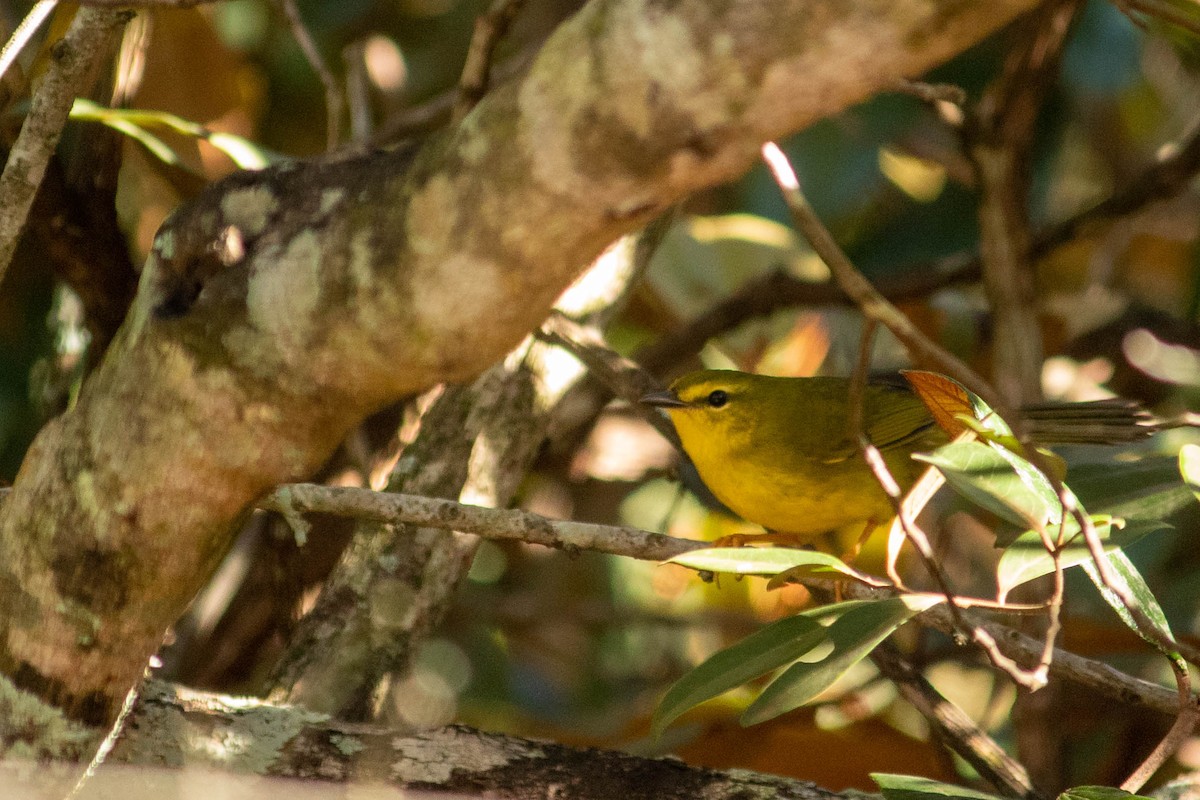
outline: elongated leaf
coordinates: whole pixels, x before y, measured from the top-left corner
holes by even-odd
[[[734,548],[712,548],[692,551],[673,557],[667,561],[697,570],[743,575],[773,576],[797,567],[810,567],[816,570],[831,570],[845,573],[853,572],[846,564],[835,557],[824,553],[783,547],[762,548],[750,547]]]
[[[1123,584],[1124,592],[1132,596],[1160,638],[1173,640],[1173,635],[1163,610],[1139,571],[1121,549],[1106,553],[1114,578]],[[1086,572],[1105,600],[1127,626],[1153,646],[1169,655],[1178,656],[1175,652],[1165,650],[1156,638],[1143,629],[1117,594],[1104,583],[1094,562],[1089,559],[1084,565]]]
[[[1060,794],[1056,800],[1152,800],[1145,796],[1133,794],[1127,791],[1115,787],[1101,786],[1085,786],[1068,789]]]
[[[921,777],[882,773],[872,773],[870,777],[876,782],[886,800],[1002,800],[997,796]]]
[[[828,631],[819,619],[810,612],[777,621],[757,631],[731,647],[716,653],[684,676],[670,688],[655,712],[652,724],[654,735],[659,735],[674,719],[695,706],[740,685],[791,662],[809,652],[825,640]],[[834,606],[816,610],[828,613]]]
[[[1053,561],[1036,531],[1026,531],[1007,547],[997,567],[997,582],[1001,601],[1015,587],[1054,571]],[[1128,523],[1103,515],[1091,515],[1091,519],[1107,553],[1116,553],[1147,535],[1171,527],[1163,523],[1152,521],[1140,521]],[[1091,564],[1091,555],[1075,521],[1068,517],[1067,524],[1068,543],[1061,551],[1061,563],[1064,569],[1081,564]],[[1055,527],[1050,534],[1055,537],[1058,531]]]
[[[1070,472],[1071,487],[1085,507],[1094,513],[1102,513],[1129,519],[1146,519],[1161,520],[1195,502],[1192,491],[1180,480],[1186,446],[1178,459],[1168,456],[1152,456],[1129,462],[1116,462],[1109,460],[1102,463],[1073,465]],[[1197,474],[1200,475],[1200,448],[1197,449]]]
[[[867,603],[844,611],[827,627],[826,642],[832,648],[817,661],[797,661],[771,682],[745,712],[740,720],[744,726],[768,720],[803,705],[828,687],[909,618],[941,602],[945,598],[927,596],[905,596]]]
[[[70,114],[71,119],[102,123],[135,139],[161,160],[174,166],[182,166],[183,162],[169,146],[147,129],[154,127],[164,128],[207,141],[230,158],[241,169],[260,169],[287,158],[242,137],[224,132],[211,131],[203,126],[166,112],[137,109],[117,109],[107,108],[85,99],[79,98],[74,101]]]
[[[1061,513],[1061,506],[1048,480],[1028,462],[1003,448],[975,441],[950,443],[928,454],[915,454],[915,458],[937,467],[952,487],[967,499],[1020,527],[1036,529],[1044,525],[1057,523]]]
[[[1037,530],[1027,530],[1006,546],[997,567],[997,582],[1001,601],[1012,588],[1054,571],[1054,562]],[[1067,517],[1064,532],[1056,525],[1048,527],[1048,532],[1052,540],[1062,538],[1066,543],[1060,552],[1060,563],[1064,569],[1081,563],[1091,558],[1080,532],[1080,528],[1074,517]],[[1101,515],[1095,515],[1090,518],[1101,540],[1109,541],[1114,527],[1120,529],[1125,522]]]

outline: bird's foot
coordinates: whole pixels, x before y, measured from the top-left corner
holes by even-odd
[[[770,531],[762,534],[733,534],[720,537],[714,541],[712,546],[718,548],[726,547],[735,548],[768,544],[799,548],[807,547],[810,543],[798,535],[784,532]]]
[[[865,524],[863,531],[853,545],[847,550],[839,556],[840,560],[849,565],[852,565],[859,555],[868,540],[878,527],[879,523],[873,519],[869,519]]]

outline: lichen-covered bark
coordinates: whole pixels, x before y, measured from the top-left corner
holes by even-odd
[[[0,521],[0,671],[17,686],[56,705],[71,719],[97,725],[109,722],[165,630],[190,600],[228,544],[230,529],[258,495],[276,483],[302,477],[318,465],[353,424],[386,401],[441,381],[467,378],[501,356],[541,319],[559,292],[606,244],[694,190],[733,178],[754,162],[761,141],[789,133],[947,58],[1036,4],[1033,0],[774,0],[594,0],[555,33],[525,76],[492,92],[455,130],[429,142],[412,158],[401,152],[376,153],[239,175],[213,188],[163,226],[143,275],[133,310],[75,407],[40,433],[21,470]]]
[[[324,782],[330,796],[344,796],[333,787],[356,784],[402,792],[405,798],[424,789],[441,797],[527,798],[567,797],[579,800],[752,800],[843,800],[847,797],[801,781],[742,770],[721,771],[690,766],[676,759],[652,759],[611,751],[581,749],[481,732],[457,725],[415,735],[373,726],[340,724],[294,707],[278,707],[252,702],[233,703],[217,696],[178,692],[169,686],[154,683],[136,705],[128,727],[108,762],[99,769],[93,790],[96,795],[119,796],[111,781],[126,771],[141,789],[164,776],[121,768],[130,764],[202,772],[217,766],[222,774],[208,776],[208,794],[220,780],[232,782],[241,773],[301,778]],[[275,797],[288,789],[264,782],[242,786],[244,796]],[[186,786],[186,772],[175,773]],[[63,795],[46,793],[47,800]]]

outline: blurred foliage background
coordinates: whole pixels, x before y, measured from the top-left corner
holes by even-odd
[[[467,586],[442,631],[423,647],[398,714],[414,726],[463,721],[488,728],[651,753],[676,752],[695,763],[753,768],[812,779],[831,788],[873,788],[866,771],[910,772],[953,781],[971,777],[931,739],[927,724],[864,662],[815,705],[747,730],[735,723],[752,692],[736,692],[695,711],[658,741],[647,738],[648,716],[669,683],[718,648],[809,601],[798,586],[768,593],[757,579],[704,584],[687,570],[588,554],[572,557],[533,546],[484,543]],[[958,135],[927,102],[899,92],[880,95],[785,142],[813,204],[857,264],[885,289],[935,282],[937,289],[904,295],[903,308],[928,334],[985,372],[990,334],[984,295],[969,276],[931,282],[978,246],[977,185]],[[1053,251],[1037,265],[1049,395],[1080,400],[1115,391],[1144,401],[1164,416],[1183,413],[1200,401],[1199,195],[1192,186],[1173,199],[1149,204]],[[1038,121],[1031,168],[1033,229],[1064,218],[1124,188],[1196,125],[1200,112],[1195,40],[1154,20],[1133,20],[1108,2],[1089,2],[1074,26],[1057,81]],[[101,105],[170,113],[290,158],[320,153],[327,145],[325,91],[277,5],[265,0],[228,0],[190,10],[141,13],[124,39],[118,76],[91,98]],[[342,139],[384,147],[444,125],[476,15],[487,5],[479,0],[305,0],[296,4],[319,50],[347,91],[353,112],[341,127]],[[647,277],[608,334],[613,346],[632,356],[755,280],[780,269],[802,280],[824,281],[824,267],[789,229],[779,192],[763,168],[738,182],[690,199],[650,266]],[[160,675],[223,691],[255,692],[344,541],[336,531],[299,549],[285,528],[256,517],[164,656]],[[66,405],[110,329],[97,329],[60,273],[62,225],[80,225],[86,242],[91,215],[58,217],[43,208],[26,240],[0,291],[0,478],[10,482],[37,427]],[[1170,721],[1057,683],[1025,702],[976,655],[927,632],[905,629],[901,634],[935,684],[1004,742],[1023,753],[1042,753],[1056,785],[1116,782],[1155,742]],[[670,448],[630,409],[614,403],[584,435],[550,440],[521,491],[521,506],[552,516],[631,524],[693,538],[710,538],[750,527],[710,510],[667,475],[675,460]],[[114,257],[116,279],[131,280],[164,216],[206,183],[236,168],[226,149],[194,136],[154,128],[176,159],[173,163],[96,122],[75,121],[61,147],[58,166],[71,203],[84,204],[107,191],[122,237]],[[704,364],[791,375],[847,374],[857,353],[860,319],[848,306],[794,302],[753,318],[664,369],[664,378]],[[1196,508],[1174,504],[1174,532],[1144,538],[1130,551],[1185,639],[1200,618],[1200,554]],[[1063,643],[1076,652],[1161,682],[1167,668],[1099,602],[1089,584],[1073,574]],[[497,53],[497,79],[521,69],[544,37],[580,4],[569,0],[530,0]],[[946,501],[941,552],[955,575],[986,577],[995,556],[987,526]],[[1011,39],[1003,33],[925,77],[965,88],[969,106],[993,79]],[[1191,433],[1163,435],[1144,447],[1081,455],[1108,465],[1174,452]],[[327,479],[364,485],[371,477],[346,458],[329,466]],[[880,370],[905,365],[903,348],[883,336],[874,349]],[[1177,769],[1200,769],[1200,737],[1180,751]],[[12,141],[24,108],[10,101],[0,134]],[[31,4],[2,2],[0,16],[11,31]],[[41,52],[34,46],[20,62],[26,77],[36,76]],[[118,158],[94,162],[101,141],[115,141]]]

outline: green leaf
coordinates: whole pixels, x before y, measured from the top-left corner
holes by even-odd
[[[183,168],[184,163],[168,145],[147,129],[153,127],[159,127],[204,140],[228,156],[239,168],[257,170],[287,158],[242,137],[227,133],[212,131],[203,126],[166,112],[137,109],[109,109],[82,98],[76,98],[70,113],[71,120],[99,122],[121,132],[139,142],[164,163]]]
[[[773,576],[798,567],[810,567],[817,571],[836,571],[845,573],[854,572],[845,563],[833,556],[824,553],[783,547],[760,548],[750,547],[732,547],[728,548],[712,548],[690,551],[668,559],[668,563],[676,563],[696,570],[741,575]]]
[[[1003,601],[1014,587],[1055,571],[1053,561],[1036,531],[1026,531],[1006,548],[997,566],[997,579],[999,598]],[[1129,523],[1104,515],[1090,515],[1098,536],[1103,543],[1105,552],[1112,553],[1132,544],[1148,534],[1169,528],[1167,524],[1154,521],[1140,521]],[[1067,521],[1067,543],[1060,552],[1060,561],[1064,569],[1081,564],[1091,564],[1091,554],[1075,520],[1069,517]],[[1053,527],[1049,533],[1056,538],[1059,530]]]
[[[1082,504],[1094,513],[1102,513],[1127,519],[1146,519],[1161,520],[1195,502],[1192,493],[1180,480],[1184,455],[1181,450],[1179,459],[1168,456],[1151,456],[1128,462],[1108,460],[1101,463],[1088,463],[1071,466],[1070,485]]]
[[[1012,430],[1005,420],[998,414],[984,401],[974,393],[968,392],[974,411],[974,416],[983,431],[987,431],[996,438],[1016,441]]]
[[[656,710],[652,723],[653,735],[658,736],[673,721],[686,711],[699,704],[794,660],[809,652],[826,638],[827,630],[811,612],[776,621],[757,631],[731,647],[716,653],[684,676],[671,687]],[[834,606],[816,611],[826,611]]]
[[[1124,592],[1132,597],[1137,605],[1147,617],[1158,637],[1173,641],[1174,637],[1163,610],[1141,574],[1123,551],[1119,549],[1106,553],[1114,578],[1123,585]],[[1170,656],[1179,657],[1177,653],[1166,651],[1158,640],[1143,629],[1117,594],[1105,585],[1094,562],[1090,560],[1084,563],[1085,570],[1105,600],[1127,626],[1156,648]]]
[[[171,147],[158,137],[128,120],[115,115],[104,115],[86,110],[91,101],[76,99],[70,117],[77,120],[101,122],[142,144],[151,154],[166,164],[194,172],[176,153]],[[84,109],[77,114],[76,108]]]
[[[757,724],[792,710],[810,700],[828,687],[909,618],[943,601],[943,597],[928,595],[916,596],[911,595],[864,603],[850,608],[848,603],[840,604],[845,608],[829,626],[824,638],[830,649],[816,661],[797,661],[776,678],[744,713],[741,719],[743,725]]]
[[[921,777],[883,773],[871,773],[871,777],[880,788],[885,800],[1002,800],[998,796]]]
[[[1012,588],[1054,571],[1054,561],[1047,549],[1039,532],[1035,530],[1027,530],[1005,547],[996,571],[999,598],[1002,602]],[[1060,563],[1064,569],[1081,563],[1091,558],[1086,543],[1080,535],[1080,528],[1074,517],[1067,517],[1064,532],[1057,525],[1049,527],[1047,532],[1053,541],[1061,537],[1066,543],[1060,551]],[[1124,523],[1102,515],[1094,515],[1090,518],[1102,542],[1108,540],[1114,527],[1120,529]]]
[[[1130,800],[1134,799],[1141,800],[1151,800],[1148,797],[1134,794],[1118,788],[1105,786],[1090,786],[1086,785],[1068,789],[1061,793],[1056,800]]]
[[[1200,501],[1200,445],[1192,444],[1186,444],[1179,450],[1178,462],[1179,472],[1184,482],[1196,498]]]
[[[950,486],[970,501],[1023,528],[1037,529],[1049,524],[1057,524],[1061,514],[1061,505],[1047,478],[1026,460],[1002,447],[973,441],[950,443],[928,454],[915,454],[914,458],[935,466],[942,472]]]

